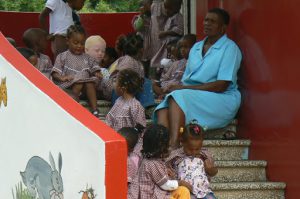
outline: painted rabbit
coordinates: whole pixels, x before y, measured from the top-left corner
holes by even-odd
[[[37,156],[32,157],[28,162],[26,168],[24,172],[20,172],[24,184],[26,185],[29,192],[33,198],[36,198],[36,191],[38,194],[38,199],[63,199],[63,182],[61,176],[62,162],[62,158],[61,153],[59,153],[58,164],[59,168],[59,172],[57,171],[53,157],[50,151],[49,158],[51,166],[43,159]]]

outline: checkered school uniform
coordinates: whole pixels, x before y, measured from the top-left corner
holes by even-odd
[[[61,82],[56,80],[52,80],[60,87],[64,89],[68,88],[74,84],[74,83],[97,82],[98,80],[99,79],[94,76],[93,77],[93,73],[97,71],[100,71],[100,68],[95,59],[84,53],[80,55],[76,55],[72,53],[69,50],[59,54],[56,58],[55,64],[53,68],[51,73],[56,72],[64,76],[69,75],[67,76],[72,76],[74,79],[70,81],[65,82]]]
[[[43,54],[39,54],[37,65],[37,69],[41,72],[48,78],[50,78],[50,74],[53,67],[51,59],[47,55]]]
[[[180,59],[182,60],[175,61],[167,71],[166,73],[162,74],[160,81],[161,83],[161,87],[164,88],[168,87],[170,85],[177,85],[181,84],[181,80],[183,75],[185,71],[187,60],[185,59]]]
[[[140,160],[138,156],[136,154],[132,153],[130,153],[127,159],[127,182],[132,184],[133,180],[137,174],[138,173],[138,169],[140,164],[139,160]]]
[[[178,180],[183,180],[190,183],[193,187],[193,192],[192,190],[193,195],[197,198],[203,198],[208,194],[212,192],[212,191],[209,186],[209,178],[206,173],[205,171],[204,164],[204,160],[209,159],[213,160],[211,155],[208,151],[207,149],[202,149],[199,157],[196,157],[186,156],[184,152],[183,148],[180,148],[176,150],[171,152],[170,156],[168,157],[166,161],[168,166],[169,166],[175,171]]]
[[[124,69],[131,69],[136,72],[138,73],[141,78],[144,78],[145,74],[144,73],[144,69],[143,64],[139,61],[130,56],[126,55],[121,57],[117,60],[117,64],[115,70],[116,71],[120,71]],[[115,79],[117,75],[117,73],[112,73],[109,79],[107,80],[102,80],[101,84],[101,88],[98,89],[102,91],[104,99],[108,100],[112,100],[111,99],[113,88],[114,77]]]
[[[122,128],[125,127],[135,127],[137,123],[138,123],[146,127],[146,121],[144,108],[142,106],[139,101],[134,98],[127,100],[122,97],[119,97],[114,105],[107,115],[106,118],[106,123],[112,128],[117,131]]]
[[[171,41],[178,39],[184,34],[184,27],[183,18],[182,14],[178,13],[173,16],[169,18],[168,19],[165,24],[164,29],[164,31],[173,31],[177,33],[178,35],[182,35],[180,36],[169,36],[163,39],[163,40],[159,49],[153,58],[152,58],[150,66],[153,67],[162,67],[160,63],[160,62],[163,58],[167,58],[167,44]]]
[[[166,183],[169,179],[166,165],[164,161],[160,159],[144,159],[141,164],[138,174],[138,175],[134,180],[131,186],[128,191],[128,199],[169,199],[171,196],[171,192],[165,191],[159,187]]]

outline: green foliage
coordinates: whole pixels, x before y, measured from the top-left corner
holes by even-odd
[[[20,182],[20,183],[16,185],[15,189],[16,193],[15,194],[13,189],[12,191],[13,197],[13,199],[35,199],[31,196],[30,195],[26,187],[23,187],[22,182]]]
[[[84,7],[81,11],[82,12],[131,12],[138,11],[139,5],[140,0],[87,0]],[[0,0],[0,10],[10,11],[29,12],[39,12],[44,8],[46,0]]]

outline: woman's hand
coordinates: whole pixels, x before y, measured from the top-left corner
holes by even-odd
[[[179,186],[183,186],[189,189],[190,192],[192,192],[193,188],[191,184],[183,180],[179,180],[178,182]]]
[[[170,85],[163,89],[164,94],[165,93],[169,93],[176,90],[180,90],[184,88],[183,85],[171,85],[173,84]]]

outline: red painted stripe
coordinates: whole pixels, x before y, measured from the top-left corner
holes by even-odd
[[[127,153],[125,140],[109,127],[90,113],[84,108],[51,82],[28,62],[23,56],[19,54],[15,48],[11,46],[2,33],[0,33],[0,53],[7,60],[34,85],[51,98],[61,107],[80,122],[96,134],[105,142],[106,168],[106,175],[105,179],[107,199],[126,198],[127,185],[126,170]]]

